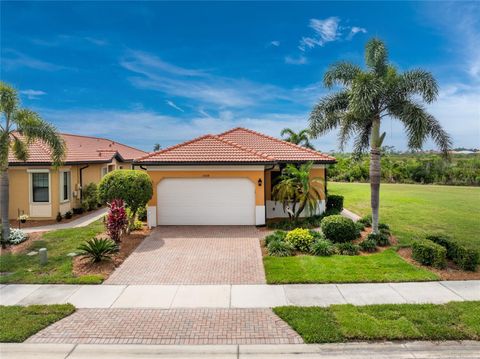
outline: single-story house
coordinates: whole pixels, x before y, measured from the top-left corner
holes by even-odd
[[[11,153],[9,160],[9,219],[16,219],[19,215],[26,214],[32,219],[38,220],[45,219],[54,219],[60,211],[61,215],[81,205],[82,187],[90,183],[98,184],[101,178],[110,171],[117,169],[130,169],[134,158],[144,156],[148,153],[108,139],[61,133],[61,136],[64,140],[67,148],[66,157],[62,166],[56,170],[52,166],[49,150],[42,141],[35,141],[29,145],[29,158],[26,162],[17,160]]]
[[[134,168],[146,170],[153,182],[153,196],[148,205],[148,223],[150,227],[161,225],[264,225],[267,219],[287,216],[281,204],[272,199],[272,188],[282,169],[289,163],[299,164],[311,161],[315,163],[310,176],[326,178],[326,165],[337,162],[334,157],[244,128],[236,128],[217,135],[207,135],[137,158],[134,162]],[[319,204],[319,211],[325,211],[325,198]]]

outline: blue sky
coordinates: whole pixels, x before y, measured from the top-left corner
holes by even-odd
[[[453,136],[455,146],[480,147],[480,6],[478,2],[236,2],[193,3],[137,2],[1,2],[1,78],[15,86],[20,92],[23,105],[34,109],[62,131],[107,137],[148,150],[158,141],[163,147],[207,133],[218,133],[232,127],[243,126],[277,136],[283,127],[298,129],[306,127],[309,112],[317,100],[328,92],[321,84],[322,75],[329,64],[342,59],[363,64],[363,48],[369,38],[377,36],[385,40],[389,48],[391,61],[402,70],[421,67],[432,72],[440,83],[439,100],[428,108]],[[387,134],[385,144],[406,148],[400,124],[388,119],[382,125]],[[337,150],[336,135],[332,133],[314,142],[323,151]]]

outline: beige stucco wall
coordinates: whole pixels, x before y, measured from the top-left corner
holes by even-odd
[[[165,178],[200,178],[204,177],[219,178],[249,178],[255,185],[255,190],[256,206],[263,206],[265,202],[264,197],[264,170],[252,171],[224,170],[226,171],[213,170],[175,171],[147,170],[147,173],[151,176],[153,187],[153,196],[149,203],[150,206],[157,206],[157,186],[160,181]],[[258,186],[258,180],[262,179],[262,186]]]
[[[44,219],[46,220],[55,218],[59,211],[63,214],[67,211],[80,206],[80,168],[87,166],[83,165],[62,166],[58,170],[51,167],[9,167],[9,219],[17,219],[19,212],[29,215],[31,219],[40,220]],[[28,170],[48,169],[50,173],[50,192],[51,196],[50,201],[51,208],[49,217],[35,217],[30,215],[30,183]],[[91,164],[82,171],[83,185],[86,185],[92,182],[98,184],[101,179],[102,167],[105,167],[109,164]],[[60,171],[69,170],[71,173],[71,193],[69,202],[60,202]],[[120,166],[124,169],[131,169],[130,163],[117,162],[115,159],[111,162],[117,170]]]

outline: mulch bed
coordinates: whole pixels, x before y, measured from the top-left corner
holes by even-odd
[[[31,246],[32,242],[38,240],[42,240],[42,234],[45,232],[34,232],[28,234],[28,239],[21,243],[16,245],[8,245],[6,249],[0,249],[0,255],[9,253],[13,254],[17,254],[25,251]]]
[[[34,220],[28,219],[25,223],[21,223],[20,225],[20,229],[43,226],[62,223],[68,223],[72,221],[83,217],[92,213],[94,211],[85,211],[84,213],[80,214],[74,214],[73,213],[72,218],[68,219],[64,218],[59,222],[54,219],[46,220]],[[10,227],[13,228],[18,228],[19,221],[17,220],[10,220]]]
[[[91,263],[89,259],[83,256],[77,256],[73,258],[73,273],[75,276],[90,275],[100,275],[106,280],[116,268],[121,265],[124,261],[150,233],[150,230],[145,226],[140,230],[134,231],[127,235],[123,236],[120,245],[120,251],[114,255],[110,261],[104,261],[97,263]],[[105,233],[96,237],[100,238],[108,238]]]
[[[435,273],[443,280],[480,280],[480,271],[473,272],[469,271],[464,271],[460,269],[451,261],[447,261],[447,268],[443,269],[438,269],[433,267],[427,266],[422,265],[416,261],[412,257],[412,250],[410,247],[400,248],[397,252],[402,258],[411,264],[417,267],[425,269]]]

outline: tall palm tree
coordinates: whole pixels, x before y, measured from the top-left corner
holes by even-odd
[[[19,160],[25,161],[29,158],[28,146],[32,141],[41,140],[50,148],[53,166],[59,166],[65,155],[65,145],[63,140],[57,132],[54,126],[46,122],[36,113],[30,110],[19,107],[20,103],[15,89],[3,82],[0,82],[0,113],[1,117],[0,124],[0,200],[1,204],[0,208],[2,228],[3,248],[9,237],[10,228],[8,215],[9,203],[9,184],[8,173],[9,165],[8,158],[10,153]]]
[[[313,137],[317,137],[339,127],[339,138],[341,149],[350,138],[354,137],[354,152],[361,153],[370,148],[370,170],[372,225],[374,232],[378,234],[380,177],[380,148],[385,137],[385,132],[380,132],[382,119],[389,117],[399,120],[405,127],[409,149],[420,149],[427,138],[431,137],[446,157],[451,144],[450,137],[435,118],[427,112],[422,102],[429,104],[436,99],[438,92],[437,82],[429,72],[419,69],[412,70],[401,73],[389,62],[386,46],[381,40],[375,38],[366,43],[365,59],[366,67],[365,71],[355,64],[343,62],[332,65],[324,75],[324,85],[330,89],[335,86],[343,87],[339,92],[325,96],[313,109],[310,116],[310,130]]]
[[[297,167],[292,164],[288,164],[284,170],[278,182],[273,188],[272,195],[275,200],[282,202],[283,208],[287,213],[291,220],[297,220],[302,212],[306,209],[311,213],[314,213],[318,207],[318,201],[320,201],[323,193],[322,189],[324,185],[314,186],[317,184],[323,184],[322,178],[311,178],[310,175],[313,164],[312,162],[308,162]]]
[[[313,150],[315,149],[313,145],[311,144],[310,139],[310,131],[307,129],[302,130],[298,132],[298,133],[293,130],[289,128],[284,128],[280,133],[284,140]]]

